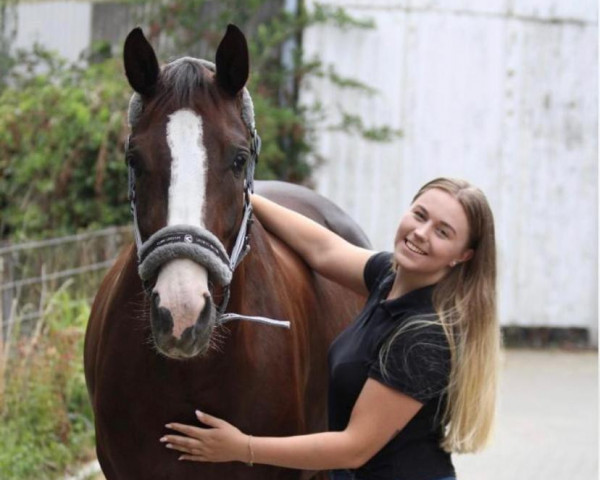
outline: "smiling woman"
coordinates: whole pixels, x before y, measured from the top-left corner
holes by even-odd
[[[352,245],[304,217],[258,196],[253,196],[253,207],[262,224],[292,248],[318,273],[369,297],[362,312],[332,343],[329,352],[329,432],[288,437],[256,437],[247,435],[223,420],[197,411],[197,419],[209,428],[173,423],[166,427],[184,435],[168,434],[159,439],[169,448],[182,452],[181,460],[208,462],[240,461],[312,470],[330,470],[333,480],[401,479],[406,480],[446,480],[455,478],[450,452],[473,452],[482,448],[489,439],[494,412],[500,341],[496,310],[496,264],[493,216],[483,192],[462,180],[439,178],[428,183],[420,189],[398,226],[393,253],[375,252]]]
[[[429,188],[415,199],[411,207],[402,218],[396,234],[394,260],[396,268],[401,265],[404,273],[402,281],[403,288],[411,289],[411,277],[418,284],[435,284],[448,273],[449,269],[471,258],[474,252],[469,246],[469,224],[464,210],[458,201],[448,192],[439,188]],[[405,292],[393,288],[399,288],[400,279],[397,279],[392,290],[392,295],[399,296]]]

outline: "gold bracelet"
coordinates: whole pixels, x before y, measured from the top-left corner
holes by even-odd
[[[249,460],[247,463],[248,466],[252,467],[254,462],[254,453],[252,447],[252,435],[248,435],[248,446],[249,456]]]

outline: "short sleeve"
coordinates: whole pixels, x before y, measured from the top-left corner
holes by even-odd
[[[376,358],[371,367],[368,376],[409,396],[423,403],[443,394],[448,384],[450,369],[450,355],[447,340],[443,329],[438,325],[430,325],[411,327],[394,337],[388,339],[389,347],[383,358]]]
[[[381,281],[381,279],[390,273],[392,265],[392,254],[389,252],[380,252],[371,256],[366,263],[363,273],[363,278],[369,292],[371,292],[374,286]]]

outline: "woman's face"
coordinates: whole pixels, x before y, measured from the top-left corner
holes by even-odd
[[[402,218],[396,234],[394,256],[399,267],[406,273],[423,275],[424,284],[437,282],[448,272],[453,262],[460,262],[468,260],[474,252],[467,247],[469,236],[469,227],[467,218],[462,206],[452,195],[441,189],[431,188],[417,198]]]

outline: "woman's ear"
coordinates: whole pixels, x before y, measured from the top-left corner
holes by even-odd
[[[460,258],[459,261],[461,263],[465,262],[469,260],[473,257],[474,253],[474,249],[467,249]]]

